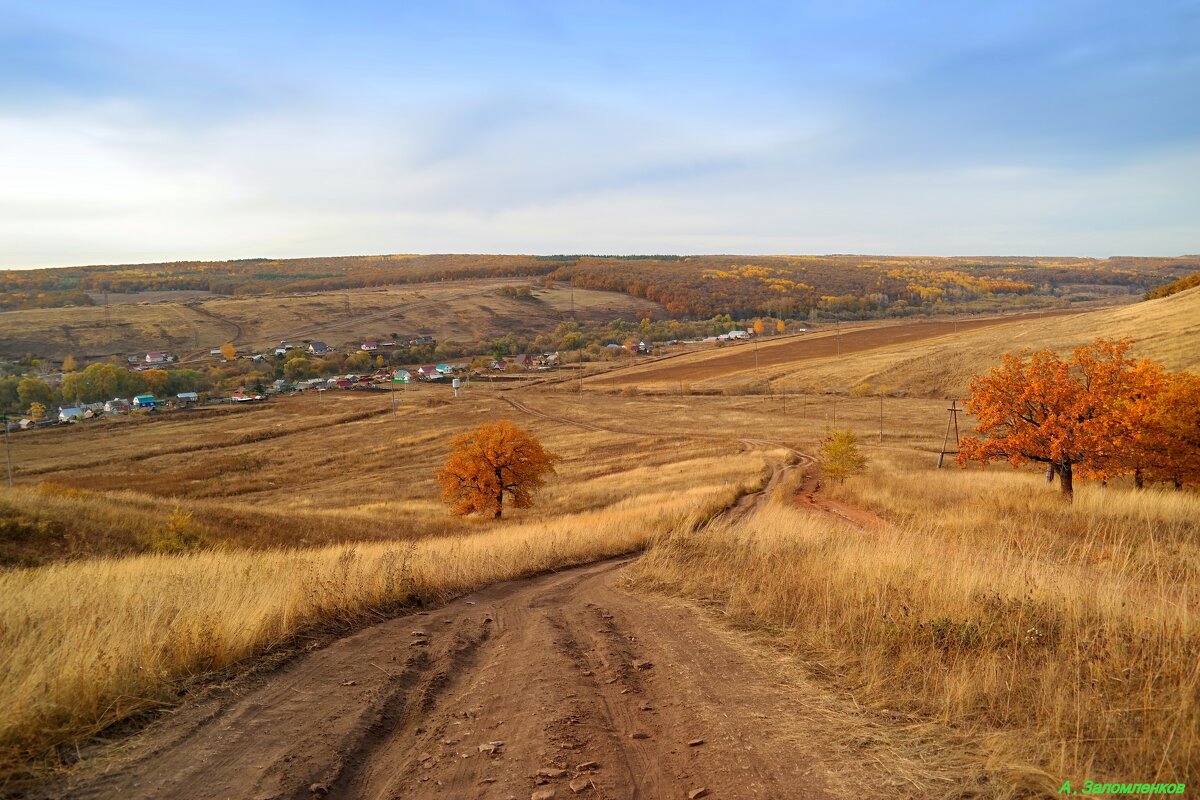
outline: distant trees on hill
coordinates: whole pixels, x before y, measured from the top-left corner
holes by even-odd
[[[1200,272],[1197,272],[1165,285],[1157,287],[1147,292],[1146,297],[1147,300],[1158,299],[1170,296],[1185,290],[1200,286]]]
[[[503,277],[519,277],[571,281],[578,287],[618,291],[662,304],[673,317],[703,318],[717,315],[799,317],[816,310],[842,316],[899,316],[990,298],[1029,295],[1057,296],[1068,286],[1102,293],[1125,287],[1143,291],[1200,268],[1200,257],[1147,259],[955,258],[839,256],[658,256],[386,255],[325,258],[257,259],[217,262],[183,262],[0,271],[0,310],[94,304],[91,293],[160,290],[200,290],[232,295],[336,290],[397,284]]]

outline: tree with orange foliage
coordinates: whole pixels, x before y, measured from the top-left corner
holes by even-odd
[[[756,335],[762,335],[765,331],[765,326],[762,319],[757,319],[753,326],[753,330]]]
[[[544,484],[544,476],[554,473],[554,464],[560,457],[546,451],[535,437],[506,420],[485,424],[454,439],[450,455],[444,468],[436,474],[442,489],[442,499],[456,516],[477,513],[491,514],[495,520],[501,517],[505,493],[515,508],[527,508],[532,506],[535,494]]]
[[[157,395],[164,392],[170,379],[170,375],[166,370],[154,369],[150,369],[141,373],[141,377],[150,392]]]
[[[226,342],[219,347],[222,357],[227,361],[235,361],[237,354],[236,346],[231,342]]]
[[[1185,485],[1200,485],[1200,376],[1186,372],[1164,374],[1150,407],[1143,412],[1144,422],[1133,442],[1138,470],[1134,480],[1140,487],[1143,481],[1172,483],[1179,490]]]
[[[1121,470],[1116,454],[1126,446],[1129,427],[1123,416],[1154,370],[1148,361],[1135,361],[1127,356],[1131,341],[1097,339],[1093,344],[1077,348],[1069,361],[1046,349],[1025,357],[1007,353],[1000,365],[972,379],[966,409],[977,418],[976,435],[963,437],[959,444],[958,462],[964,466],[971,461],[1008,460],[1014,467],[1029,462],[1045,463],[1060,478],[1063,497],[1073,499],[1073,479],[1076,467],[1091,477],[1106,477]]]
[[[776,322],[776,334],[782,334],[786,332],[786,323],[781,319]]]

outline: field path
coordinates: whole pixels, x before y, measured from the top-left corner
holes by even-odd
[[[390,619],[293,658],[272,673],[245,675],[195,698],[148,727],[113,754],[92,760],[48,797],[201,800],[224,798],[329,798],[533,800],[580,798],[849,798],[840,775],[852,768],[825,754],[815,727],[824,698],[810,687],[780,679],[776,663],[737,635],[684,603],[625,591],[624,572],[635,559],[625,557],[495,585],[431,611]],[[742,516],[770,495],[788,472],[815,460],[789,447],[795,457],[776,466],[767,487],[744,498],[727,513]],[[607,428],[542,412],[517,399],[504,398],[521,412],[595,431]],[[739,439],[747,449],[786,447],[763,439]],[[630,436],[672,435],[617,431]]]
[[[796,736],[794,721],[803,718],[807,701],[729,634],[683,605],[636,596],[620,588],[625,558],[489,587],[432,612],[385,621],[296,659],[277,672],[184,707],[149,728],[120,761],[81,775],[63,793],[76,798],[529,798],[546,789],[556,798],[684,798],[701,787],[713,798],[833,798],[829,777]]]
[[[763,490],[743,496],[730,511],[734,518],[743,517],[769,499],[779,485],[795,470],[801,470],[805,473],[793,499],[795,503],[812,511],[832,516],[859,528],[881,530],[890,527],[887,522],[871,511],[829,498],[822,492],[823,484],[814,468],[818,459],[784,442],[754,438],[734,438],[746,448],[752,450],[782,449],[792,454],[789,463],[773,463],[771,477]],[[525,414],[591,431],[615,433],[633,437],[673,437],[728,441],[731,437],[696,433],[678,430],[651,432],[604,427],[591,422],[551,414],[535,408],[507,393],[501,398],[515,409]]]

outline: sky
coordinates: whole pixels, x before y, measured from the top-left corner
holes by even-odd
[[[181,260],[398,253],[590,253],[1174,255],[1200,252],[1200,0],[720,2],[339,2],[0,2],[0,268]]]

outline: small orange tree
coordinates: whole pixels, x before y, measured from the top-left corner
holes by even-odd
[[[1131,341],[1097,339],[1093,344],[1075,349],[1072,359],[1066,361],[1048,348],[1025,357],[1006,353],[1001,364],[971,381],[966,409],[977,418],[977,436],[965,436],[959,443],[958,463],[1009,460],[1015,467],[1030,461],[1047,464],[1061,480],[1061,491],[1068,500],[1073,497],[1073,478],[1076,465],[1093,477],[1105,477],[1116,469],[1116,453],[1128,445],[1123,434],[1129,430],[1123,415],[1153,370],[1148,363],[1126,357]]]
[[[454,439],[451,452],[444,468],[437,473],[437,479],[442,488],[442,499],[456,516],[477,513],[491,514],[496,520],[501,517],[505,493],[516,508],[531,508],[536,493],[544,484],[544,476],[554,473],[554,464],[560,457],[546,451],[535,437],[505,419],[483,425]]]

